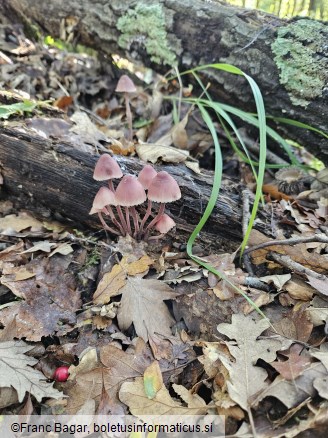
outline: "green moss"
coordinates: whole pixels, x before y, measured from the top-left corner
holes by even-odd
[[[118,19],[117,23],[117,27],[122,33],[118,41],[119,44],[122,48],[129,49],[132,43],[142,44],[145,48],[152,61],[159,64],[166,64],[171,66],[176,63],[176,57],[174,52],[170,49],[168,41],[165,23],[165,17],[161,5],[157,4],[151,5],[140,3],[133,9],[129,9],[127,13]]]
[[[328,26],[316,21],[302,19],[283,27],[279,28],[277,37],[271,46],[272,50],[275,55],[275,61],[280,71],[280,83],[283,84],[288,92],[293,104],[306,107],[314,99],[321,96],[324,88],[328,81],[328,63],[327,59],[328,51]]]

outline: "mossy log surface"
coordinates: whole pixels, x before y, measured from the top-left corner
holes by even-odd
[[[138,1],[134,0],[99,0],[95,2],[88,0],[58,0],[51,2],[47,0],[2,0],[0,10],[12,21],[20,21],[27,27],[38,26],[40,30],[56,37],[64,38],[90,46],[107,55],[116,53],[147,65],[160,72],[166,72],[171,64],[177,64],[181,70],[217,62],[233,64],[254,78],[262,90],[268,115],[289,117],[328,132],[328,47],[326,43],[328,36],[328,23],[297,17],[291,20],[282,20],[270,14],[235,7],[219,1],[187,0],[160,0],[156,2],[149,0]],[[211,80],[211,94],[221,100],[253,112],[254,106],[251,91],[244,78],[225,73],[212,71],[204,80]],[[310,151],[327,164],[328,160],[328,140],[314,133],[282,125],[279,129],[289,137],[308,147]]]
[[[91,229],[100,229],[98,217],[89,215],[94,196],[102,183],[93,180],[92,175],[98,156],[79,151],[71,144],[47,140],[32,133],[24,132],[18,128],[0,127],[0,147],[1,165],[0,170],[4,180],[2,188],[2,198],[14,200],[15,206],[26,208],[42,217],[54,217],[64,221],[70,221],[71,225]],[[167,170],[179,183],[182,194],[181,200],[167,205],[167,211],[177,223],[176,231],[170,236],[184,244],[205,210],[210,195],[213,179],[213,173],[205,170],[199,175],[194,173],[181,164],[176,166],[170,165],[158,166],[158,170]],[[241,240],[241,185],[226,179],[215,208],[200,237],[199,243],[216,250],[230,250],[237,247]],[[131,158],[116,156],[124,173],[137,174],[144,164],[135,157]],[[270,218],[262,211],[256,228],[269,232]],[[143,215],[146,205],[137,208]]]

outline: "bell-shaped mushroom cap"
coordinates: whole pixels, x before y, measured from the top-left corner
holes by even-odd
[[[163,214],[160,218],[158,222],[156,223],[155,228],[157,230],[161,233],[165,234],[166,233],[176,225],[176,224],[171,217],[166,214]]]
[[[157,174],[157,173],[154,168],[150,165],[145,165],[143,169],[140,172],[138,176],[138,179],[146,191],[148,189],[150,184],[152,180]]]
[[[115,178],[122,178],[123,174],[118,164],[115,159],[108,154],[103,154],[99,159],[96,164],[93,176],[94,179],[98,181],[109,180]]]
[[[144,189],[142,185],[135,176],[129,175],[125,175],[118,185],[116,191],[115,197],[118,205],[122,206],[129,207],[141,204],[146,201],[146,194]]]
[[[104,207],[108,205],[117,205],[117,203],[115,195],[109,188],[105,187],[101,187],[98,191],[94,199],[92,207],[89,214],[93,214],[103,210]]]
[[[137,91],[137,90],[134,83],[133,82],[127,75],[122,75],[119,80],[116,87],[115,91],[118,92],[132,93]]]
[[[172,202],[177,200],[181,198],[181,194],[179,186],[175,179],[165,171],[161,171],[153,178],[148,189],[148,197],[151,201],[163,203]]]
[[[302,169],[292,166],[284,168],[283,168],[277,171],[275,175],[275,179],[279,181],[283,181],[289,183],[296,181],[302,178],[306,175],[303,171]]]

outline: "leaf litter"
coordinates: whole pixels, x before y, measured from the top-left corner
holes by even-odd
[[[249,242],[248,254],[255,273],[254,277],[241,268],[233,252],[211,253],[208,248],[202,248],[199,254],[245,292],[261,308],[268,319],[261,319],[234,289],[187,258],[183,249],[177,249],[173,234],[164,242],[146,245],[135,244],[128,239],[105,243],[104,236],[70,229],[55,221],[38,219],[28,212],[19,212],[7,201],[0,203],[1,269],[0,304],[0,405],[3,412],[29,413],[43,405],[52,413],[116,414],[131,413],[135,415],[191,414],[213,412],[226,416],[228,434],[257,433],[258,437],[293,437],[302,432],[322,427],[327,416],[327,331],[328,311],[327,290],[327,241],[305,241],[301,240],[327,234],[326,173],[324,169],[319,173],[308,191],[292,196],[282,193],[275,179],[266,185],[266,208],[272,212],[271,237],[253,229]],[[113,88],[103,76],[99,60],[44,47],[49,56],[48,69],[43,61],[39,63],[44,80],[40,83],[29,74],[36,58],[20,57],[10,48],[13,64],[1,64],[1,86],[28,90],[34,99],[55,99],[54,107],[43,107],[44,115],[35,118],[37,104],[31,100],[24,104],[19,94],[0,95],[13,103],[2,109],[9,125],[13,117],[29,116],[26,125],[40,136],[74,142],[75,146],[86,153],[111,150],[114,154],[131,155],[152,163],[182,163],[200,173],[199,159],[211,167],[212,139],[204,129],[199,129],[199,113],[182,105],[180,121],[174,125],[172,113],[163,113],[163,96],[168,93],[168,85],[156,86],[152,97],[138,85],[138,91],[131,101],[133,115],[141,118],[135,123],[137,141],[127,141],[123,100],[111,92]],[[63,384],[51,383],[54,367],[70,365],[70,378]],[[81,102],[91,101],[88,109],[74,103],[76,93]],[[252,185],[255,181],[244,171],[243,183]],[[68,67],[71,71],[71,82],[62,82]],[[287,257],[288,265],[282,265],[279,256]],[[141,120],[147,117],[146,107],[154,120]],[[169,92],[178,94],[179,90],[173,85]],[[14,375],[11,368],[19,368],[20,372]],[[102,95],[103,102],[93,97]]]

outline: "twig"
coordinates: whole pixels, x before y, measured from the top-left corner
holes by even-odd
[[[271,246],[280,245],[293,245],[301,243],[319,242],[324,243],[328,243],[328,236],[327,236],[323,234],[320,234],[309,237],[288,239],[280,240],[268,241],[254,246],[246,249],[243,254],[247,254],[253,251],[267,247]]]
[[[295,271],[299,273],[299,274],[303,274],[320,280],[327,281],[328,281],[328,279],[325,275],[321,274],[318,273],[310,269],[305,267],[299,263],[292,260],[289,256],[280,254],[275,252],[271,252],[267,255],[267,259],[270,260],[274,261],[287,268]]]

